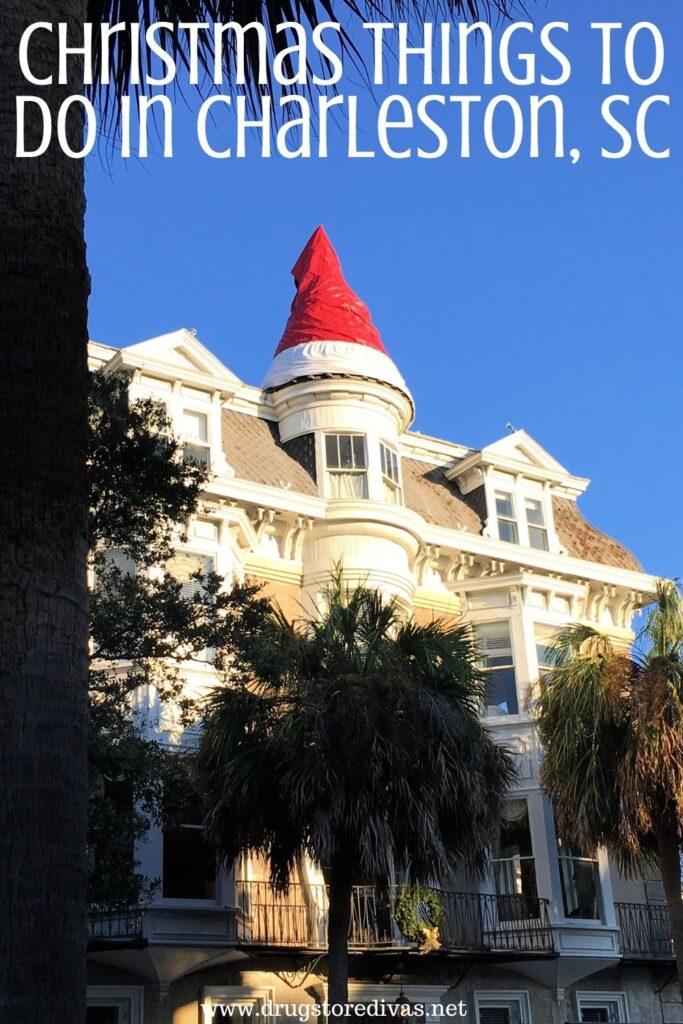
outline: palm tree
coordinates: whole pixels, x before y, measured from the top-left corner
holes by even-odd
[[[52,74],[54,85],[32,86],[24,80],[17,57],[22,33],[31,22],[65,22],[76,37],[83,22],[141,22],[142,33],[151,21],[263,21],[271,39],[286,43],[273,27],[291,18],[291,5],[269,0],[256,6],[246,0],[65,0],[3,0],[0,36],[0,305],[3,315],[0,373],[0,677],[3,687],[0,726],[3,784],[0,788],[0,860],[9,873],[0,886],[0,1009],[18,1019],[46,1012],[52,1024],[70,1024],[81,1019],[84,1011],[86,752],[87,626],[86,366],[88,277],[84,238],[84,179],[82,161],[65,156],[54,139],[43,157],[18,159],[15,155],[16,96],[38,91],[55,125],[62,101],[80,90],[83,77],[75,61],[68,62],[67,82],[57,85],[57,32],[39,31],[31,39],[31,68],[40,79]],[[320,20],[381,19],[407,10],[395,0],[382,4],[349,0],[306,0],[297,7],[298,19],[315,24]],[[128,89],[128,52],[124,46],[115,51],[112,84],[102,94],[114,127],[119,97]],[[507,13],[511,0],[445,0],[443,12],[475,18]],[[73,109],[68,128],[71,147],[78,151],[82,127]],[[434,17],[436,9],[425,0],[410,6],[410,14]],[[31,122],[27,132],[28,146],[39,141],[43,122]],[[179,56],[177,40],[169,33],[162,41]],[[255,57],[255,48],[245,54],[248,68]]]
[[[306,858],[329,869],[328,957],[329,1003],[344,1005],[348,998],[348,948],[352,887],[369,876],[387,882],[394,866],[408,867],[412,882],[428,884],[461,868],[481,873],[496,831],[501,803],[515,773],[509,754],[494,743],[479,718],[484,685],[475,665],[476,654],[468,628],[439,621],[426,626],[403,620],[396,603],[365,587],[347,591],[337,573],[327,592],[325,610],[320,616],[289,623],[275,611],[243,647],[249,670],[214,692],[209,699],[198,763],[201,785],[208,797],[207,833],[224,864],[231,865],[250,850],[268,861],[273,888],[286,892],[294,868]]]
[[[581,624],[560,631],[553,644],[554,668],[543,681],[537,713],[545,754],[541,769],[541,784],[553,802],[559,831],[569,841],[586,850],[606,846],[626,873],[635,876],[649,863],[658,866],[662,878],[681,989],[683,993],[683,911],[680,857],[683,834],[683,600],[676,584],[666,581],[658,583],[656,600],[641,633],[639,646],[630,650],[615,645],[607,636]]]

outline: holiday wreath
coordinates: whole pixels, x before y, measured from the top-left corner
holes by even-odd
[[[394,910],[394,917],[397,925],[404,937],[415,942],[420,942],[430,948],[438,948],[438,931],[444,919],[445,913],[439,894],[435,890],[419,884],[404,884],[398,888]]]

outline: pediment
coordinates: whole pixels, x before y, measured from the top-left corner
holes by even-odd
[[[568,475],[568,470],[545,450],[542,446],[523,430],[517,430],[488,446],[482,450],[482,454],[494,461],[497,456],[505,461],[509,460],[525,466],[561,474]]]
[[[170,377],[176,374],[191,381],[195,380],[205,385],[212,385],[219,390],[235,391],[242,384],[238,377],[208,350],[190,330],[180,329],[130,346],[120,351],[122,364],[138,368],[166,372]]]

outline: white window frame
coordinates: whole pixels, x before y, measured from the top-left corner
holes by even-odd
[[[516,528],[518,545],[540,553],[560,553],[560,546],[555,532],[552,508],[551,494],[547,488],[534,487],[531,481],[493,472],[486,475],[484,486],[487,512],[485,535],[498,540],[503,544],[513,547],[513,542],[503,540],[500,534],[498,513],[496,499],[497,494],[509,496],[512,503],[513,517],[502,517],[505,521],[514,522]],[[532,547],[530,543],[526,504],[527,500],[538,501],[541,505],[547,542],[547,549]]]
[[[503,489],[505,485],[500,485],[496,482],[493,492],[493,509],[496,523],[496,527],[498,538],[502,543],[517,544],[521,544],[521,536],[519,511],[516,491],[512,485],[509,489]],[[516,541],[507,541],[501,537],[500,525],[501,521],[514,525],[514,531],[516,535]],[[509,499],[512,509],[512,516],[507,516],[501,515],[497,509],[499,495],[504,499]]]
[[[477,631],[483,627],[498,626],[507,628],[509,639],[511,668],[514,674],[517,710],[507,713],[498,709],[496,705],[483,705],[482,714],[484,718],[499,718],[508,719],[517,717],[522,713],[521,707],[517,660],[513,638],[512,621],[509,615],[491,618],[482,617],[472,621],[472,626],[476,640],[478,641]],[[495,673],[496,668],[505,668],[505,666],[493,666],[488,668],[481,664],[481,670],[485,676]],[[494,652],[489,652],[494,656]]]
[[[384,440],[380,440],[379,444],[380,460],[380,465],[383,488],[393,492],[394,496],[393,504],[400,505],[403,503],[401,468],[400,454],[396,448]],[[385,451],[389,457],[389,467],[391,468],[391,460],[395,461],[396,476],[394,477],[386,473],[382,467],[382,461],[387,462],[387,457]]]
[[[365,496],[352,496],[347,500],[367,500],[370,494],[369,483],[369,450],[367,434],[361,431],[345,430],[331,430],[322,434],[322,454],[325,473],[326,498],[335,499],[331,485],[331,476],[353,475],[363,478],[365,482]],[[328,439],[333,437],[338,439],[341,437],[360,438],[363,446],[363,456],[365,465],[361,467],[332,467],[328,465],[327,449]]]
[[[575,996],[577,1015],[577,1021],[581,1021],[581,1017],[583,1009],[606,1009],[617,1014],[616,1020],[621,1024],[628,1024],[629,1020],[627,996],[623,991],[610,992],[600,991],[576,991]]]
[[[498,1009],[506,1009],[519,1012],[521,1024],[531,1024],[531,1016],[528,992],[524,990],[520,991],[510,990],[478,990],[474,992],[475,1024],[480,1024],[480,1010],[489,1008]]]
[[[179,435],[183,445],[183,455],[188,447],[199,449],[206,452],[206,469],[210,471],[212,462],[212,448],[211,444],[212,434],[211,411],[210,407],[204,408],[199,407],[190,402],[182,401],[180,409],[180,428]],[[184,421],[186,414],[204,417],[206,424],[206,438],[203,440],[192,437],[184,430]]]
[[[543,494],[535,495],[531,493],[523,493],[522,500],[524,511],[524,529],[526,530],[528,546],[534,550],[545,551],[550,551],[550,537],[548,523],[548,514],[545,500]],[[542,519],[542,525],[529,522],[527,502],[534,502],[539,505]],[[543,531],[545,538],[545,547],[540,547],[531,544],[531,533],[532,529]]]
[[[121,1024],[143,1024],[144,987],[140,986],[93,985],[86,988],[86,1002],[88,1007],[115,1007],[121,1011],[120,1016]]]
[[[222,1019],[236,1024],[240,1021],[248,1022],[250,1018],[238,1015],[226,1015],[224,1019],[214,1011],[221,1006],[249,1005],[256,1008],[266,1003],[272,1003],[274,999],[274,991],[273,987],[239,986],[212,986],[203,986],[200,993],[201,1020],[206,1022]]]

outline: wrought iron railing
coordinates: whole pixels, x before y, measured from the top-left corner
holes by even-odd
[[[673,960],[674,956],[667,911],[664,904],[644,904],[615,902],[616,917],[620,935],[620,946],[622,954],[626,957],[645,958],[654,958],[666,960]]]
[[[142,918],[142,909],[137,907],[120,909],[106,908],[92,908],[89,915],[88,930],[89,938],[93,940],[112,940],[141,938],[143,933]]]
[[[460,893],[437,890],[444,909],[444,919],[439,935],[441,946],[445,951],[520,954],[552,954],[554,947],[546,900],[516,895],[495,895]],[[246,945],[324,949],[327,941],[327,891],[325,886],[292,884],[286,894],[275,893],[267,882],[238,881],[237,886],[237,942]],[[349,945],[351,949],[364,950],[400,948],[415,948],[416,944],[402,936],[395,922],[393,911],[395,889],[383,892],[372,886],[357,886],[352,893]]]

